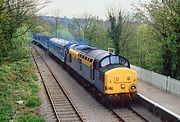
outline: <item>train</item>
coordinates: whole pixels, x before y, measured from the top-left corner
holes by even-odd
[[[79,80],[83,83],[86,88],[91,88],[93,92],[94,91],[100,96],[109,100],[120,100],[125,97],[132,100],[132,96],[137,93],[137,73],[133,70],[130,68],[130,64],[127,58],[117,54],[111,53],[107,51],[94,47],[88,46],[90,45],[80,43],[76,41],[72,41],[61,39],[51,37],[46,35],[38,34],[32,34],[32,42],[37,44],[41,46],[51,53],[52,54],[59,60],[62,62],[64,67],[70,72]]]

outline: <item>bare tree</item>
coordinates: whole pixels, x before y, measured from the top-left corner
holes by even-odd
[[[73,23],[69,24],[69,29],[74,36],[78,39],[81,40],[81,39],[84,40],[86,34],[85,33],[88,29],[88,28],[92,26],[94,22],[94,17],[91,15],[87,14],[83,14],[81,17],[77,17],[73,18]]]

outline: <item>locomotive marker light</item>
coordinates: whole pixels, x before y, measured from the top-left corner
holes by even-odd
[[[120,78],[116,77],[116,81],[119,81],[119,79]]]
[[[121,84],[121,88],[124,89],[125,88],[125,84]]]

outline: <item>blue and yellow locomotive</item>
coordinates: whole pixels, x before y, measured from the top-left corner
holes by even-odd
[[[85,83],[89,84],[95,88],[100,94],[107,96],[111,99],[112,98],[121,98],[121,96],[126,96],[130,97],[133,94],[137,92],[137,75],[135,71],[131,69],[130,70],[130,65],[129,61],[125,58],[119,55],[113,54],[106,51],[89,46],[84,44],[80,44],[76,42],[64,40],[62,39],[52,38],[44,35],[34,34],[33,35],[33,41],[39,44],[45,48],[54,55],[65,64],[67,68],[75,72],[74,75],[78,75],[86,81]]]

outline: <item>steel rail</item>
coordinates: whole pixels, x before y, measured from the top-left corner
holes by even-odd
[[[130,110],[142,119],[147,122],[149,122],[149,120],[148,119],[144,117],[133,109],[134,108],[128,107],[129,111]]]
[[[72,106],[73,109],[78,117],[79,117],[80,121],[83,121],[84,120],[83,117],[82,118],[80,114],[76,109],[76,108],[74,104],[70,98],[66,91],[60,82],[59,82],[54,74],[47,63],[46,62],[41,55],[34,46],[31,45],[36,51],[39,55],[40,57],[43,61],[47,67],[54,79],[62,91],[63,93],[66,97],[68,101]],[[55,105],[54,104],[52,100],[51,100],[53,105],[52,105],[55,112],[57,116],[58,116]],[[58,121],[60,121],[60,118],[59,120],[60,117],[58,117]],[[48,97],[51,99],[52,99],[52,97]],[[47,86],[46,87],[48,90]],[[44,82],[43,84],[45,84]]]
[[[47,95],[50,101],[51,105],[51,107],[52,107],[55,114],[55,116],[58,122],[60,122],[56,109],[54,105],[54,103],[52,99],[52,97],[45,83],[39,68],[36,60],[35,59],[34,55],[31,51],[31,54],[35,63],[37,69],[39,74],[44,87]],[[34,48],[34,47],[33,46],[33,48]]]

